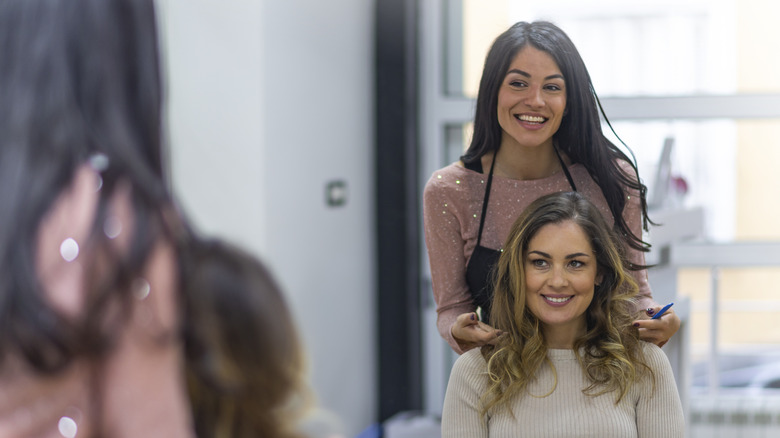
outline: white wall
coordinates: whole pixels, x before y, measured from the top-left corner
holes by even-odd
[[[264,252],[267,247],[267,196],[262,173],[266,160],[263,103],[265,90],[262,29],[260,25],[262,14],[261,1],[159,0],[164,55],[167,61],[167,72],[171,165],[174,189],[185,209],[204,232],[220,234],[248,246],[251,250]]]
[[[173,184],[182,204],[202,231],[227,237],[260,255],[270,265],[288,295],[305,342],[310,362],[311,380],[320,404],[341,419],[345,436],[352,437],[375,420],[376,400],[374,297],[373,206],[372,154],[373,142],[373,51],[372,2],[359,0],[159,0],[168,63],[169,111]],[[328,207],[325,202],[325,184],[336,179],[347,183],[348,202],[340,207]]]

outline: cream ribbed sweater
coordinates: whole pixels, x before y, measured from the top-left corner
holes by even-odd
[[[548,355],[557,370],[558,386],[548,397],[518,396],[511,403],[512,414],[505,410],[489,412],[486,419],[479,416],[480,399],[487,387],[486,363],[479,349],[470,350],[457,359],[451,374],[444,403],[442,422],[442,438],[586,437],[645,438],[650,437],[671,438],[684,436],[684,417],[670,364],[665,354],[655,345],[642,342],[647,363],[655,373],[656,383],[654,392],[649,376],[634,384],[616,406],[614,392],[595,397],[583,394],[581,390],[589,385],[572,350],[550,350]],[[553,387],[554,376],[550,366],[543,366],[529,388],[529,394],[544,395]]]

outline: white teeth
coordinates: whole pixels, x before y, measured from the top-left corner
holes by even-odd
[[[545,299],[552,302],[557,303],[562,303],[567,301],[571,299],[573,297],[560,298],[556,298],[552,297],[544,296]]]
[[[520,115],[515,117],[519,119],[519,120],[528,122],[539,123],[543,123],[546,119],[543,117],[524,115]]]

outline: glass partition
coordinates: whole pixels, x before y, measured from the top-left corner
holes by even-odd
[[[518,0],[445,0],[445,23],[442,42],[447,68],[443,70],[446,95],[475,98],[485,56],[494,38],[517,21],[549,20],[563,28],[575,43],[589,69],[597,92],[603,97],[633,96],[718,95],[738,93],[780,93],[780,61],[771,53],[780,53],[780,36],[775,21],[780,14],[780,3],[764,0],[676,0],[596,1],[562,0],[532,4]]]

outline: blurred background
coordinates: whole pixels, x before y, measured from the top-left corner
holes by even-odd
[[[244,245],[270,265],[288,295],[307,349],[312,386],[333,427],[348,437],[404,412],[435,418],[439,413],[453,354],[437,333],[421,225],[421,189],[433,171],[457,159],[468,142],[476,92],[485,54],[493,39],[515,21],[549,19],[566,31],[581,52],[614,130],[636,155],[642,179],[649,188],[650,218],[659,223],[646,237],[653,243],[651,285],[658,303],[673,301],[684,326],[665,349],[672,362],[688,417],[689,436],[780,436],[780,278],[780,28],[780,4],[771,0],[614,0],[530,2],[513,0],[158,0],[167,82],[170,157],[168,161],[175,193],[198,227]]]

